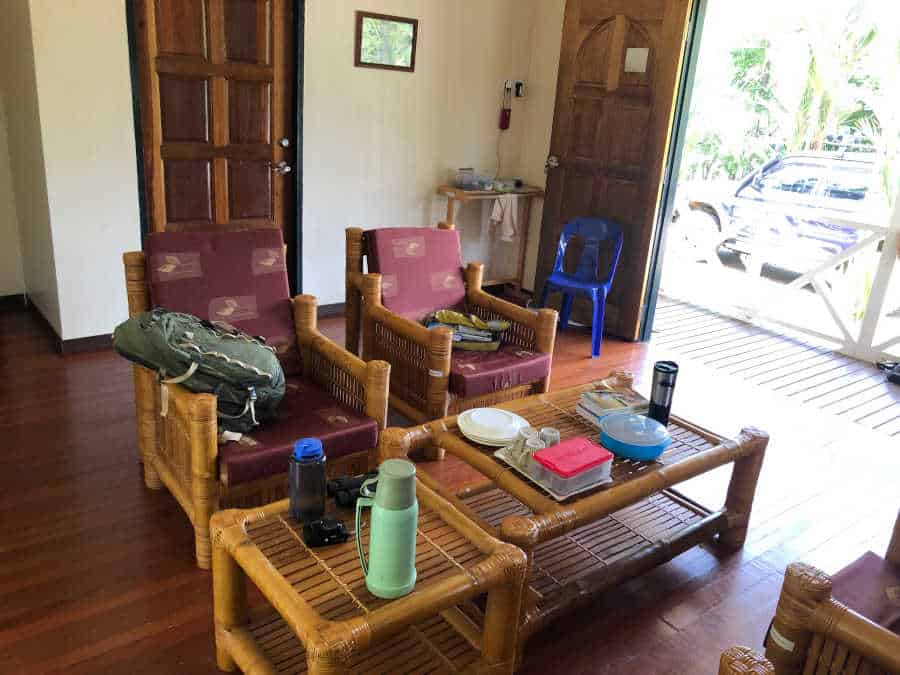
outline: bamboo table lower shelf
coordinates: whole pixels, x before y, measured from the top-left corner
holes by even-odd
[[[245,673],[513,673],[526,558],[522,550],[494,539],[420,481],[416,486],[420,510],[417,538],[417,584],[411,595],[395,600],[382,600],[368,593],[354,542],[310,549],[302,541],[302,527],[288,516],[286,500],[255,510],[226,510],[213,515],[213,575],[217,660],[220,669],[230,671],[238,667]],[[247,579],[255,584],[271,606],[252,611],[247,607]],[[354,513],[340,510],[338,514],[349,529],[354,525]],[[364,548],[368,554],[368,522],[363,523]]]
[[[674,441],[656,462],[613,461],[612,482],[558,503],[539,487],[496,459],[491,448],[473,444],[460,434],[454,416],[409,429],[388,429],[382,435],[379,458],[402,457],[416,449],[436,449],[451,453],[490,479],[488,484],[452,495],[424,473],[421,479],[440,492],[487,532],[524,549],[528,556],[528,585],[521,614],[522,638],[528,637],[558,615],[603,590],[665,562],[693,546],[716,537],[726,548],[742,547],[768,437],[764,432],[748,427],[735,439],[726,439],[674,416],[668,426]],[[575,411],[581,393],[598,382],[497,405],[523,416],[533,427],[557,427],[563,439],[579,436],[596,437],[597,431]],[[730,463],[734,465],[724,507],[710,510],[677,493],[672,486]],[[607,379],[605,383],[619,389],[631,388],[631,375],[619,373]]]

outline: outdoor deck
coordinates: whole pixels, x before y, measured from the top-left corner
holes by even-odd
[[[725,372],[800,403],[856,423],[889,436],[900,437],[900,387],[887,382],[883,373],[873,365],[839,354],[828,347],[808,339],[770,330],[740,321],[695,305],[661,296],[655,318],[652,343],[690,361],[698,362],[711,369]]]

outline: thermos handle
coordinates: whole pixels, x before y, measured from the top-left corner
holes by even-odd
[[[363,482],[360,488],[360,496],[356,502],[355,529],[356,542],[358,555],[360,560],[364,575],[368,575],[368,562],[364,554],[362,546],[360,527],[362,509],[366,507],[371,508],[375,500],[370,497],[371,493],[367,488],[369,485],[377,482],[377,478],[371,478]]]

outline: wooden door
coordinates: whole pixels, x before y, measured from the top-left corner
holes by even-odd
[[[296,88],[293,0],[137,0],[135,19],[147,210],[150,231],[271,227],[282,229],[290,257],[295,253],[293,108]]]
[[[569,0],[566,5],[546,198],[537,267],[536,290],[540,290],[553,265],[562,224],[578,216],[606,217],[624,225],[624,246],[607,306],[605,329],[609,333],[630,339],[637,339],[653,232],[691,0]],[[585,303],[576,303],[573,313],[580,321],[591,321]]]

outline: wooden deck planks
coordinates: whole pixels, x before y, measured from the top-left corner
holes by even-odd
[[[740,377],[761,387],[818,408],[889,436],[900,437],[900,388],[887,382],[881,372],[873,365],[842,355],[813,339],[807,340],[739,321],[689,303],[660,297],[655,320],[652,343],[683,357]]]

